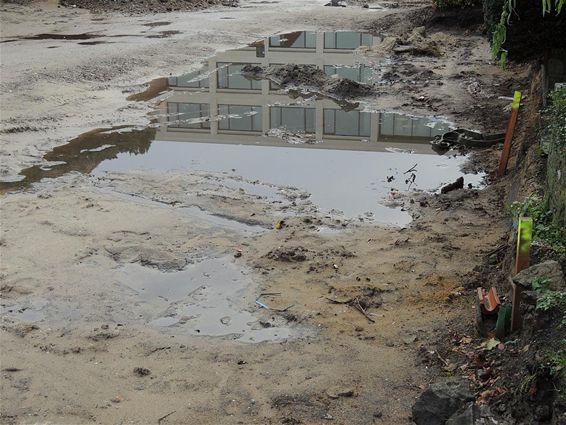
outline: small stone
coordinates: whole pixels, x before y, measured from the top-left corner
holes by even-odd
[[[139,376],[147,376],[151,374],[151,372],[149,369],[142,367],[135,367],[133,371],[134,373],[135,374]]]
[[[112,404],[113,403],[117,403],[116,404],[120,403],[125,400],[124,399],[123,396],[119,395],[116,396],[111,399]]]
[[[341,397],[347,398],[349,397],[353,397],[355,393],[353,389],[345,387],[335,387],[328,389],[326,392],[329,398],[336,399],[337,399]]]

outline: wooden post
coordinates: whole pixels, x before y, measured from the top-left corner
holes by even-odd
[[[533,223],[532,218],[526,217],[519,217],[516,255],[515,274],[529,267],[530,263],[530,248],[532,240],[532,231]]]
[[[507,166],[509,158],[514,131],[516,125],[521,98],[521,91],[515,91],[514,96],[512,107],[512,111],[507,130],[505,138],[503,150],[500,159],[499,167],[498,172],[498,177],[502,177],[505,173]]]
[[[515,274],[529,267],[530,261],[530,248],[532,240],[532,229],[533,223],[532,218],[524,217],[519,217],[518,231],[515,270]],[[513,292],[512,297],[512,306],[511,329],[512,332],[519,330],[522,326],[521,309],[521,301],[522,287],[512,282],[511,284]]]

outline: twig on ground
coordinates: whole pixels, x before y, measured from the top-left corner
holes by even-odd
[[[160,425],[162,421],[177,411],[173,411],[159,418],[157,422],[158,424],[159,425]]]

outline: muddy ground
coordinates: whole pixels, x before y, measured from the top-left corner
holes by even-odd
[[[411,403],[439,371],[422,363],[423,353],[430,358],[430,342],[454,322],[472,317],[472,301],[461,287],[484,253],[491,251],[508,231],[500,186],[457,191],[441,196],[419,194],[398,200],[417,217],[410,227],[402,229],[324,215],[292,193],[279,204],[233,188],[226,174],[131,171],[99,177],[74,173],[2,196],[2,305],[21,306],[2,315],[2,423],[80,423],[319,424],[409,423]],[[2,76],[1,169],[3,181],[16,180],[21,169],[44,164],[43,154],[88,130],[124,124],[142,128],[149,123],[153,102],[128,102],[125,97],[142,89],[148,80],[195,70],[206,56],[280,31],[378,28],[391,41],[387,52],[369,51],[368,55],[392,54],[395,47],[424,43],[435,52],[424,56],[401,50],[374,100],[377,108],[446,117],[464,126],[496,132],[504,128],[506,99],[527,71],[522,69],[501,70],[489,63],[489,47],[477,28],[429,27],[424,40],[412,38],[412,27],[422,25],[428,9],[411,2],[392,9],[327,8],[322,1],[283,0],[278,2],[240,1],[240,8],[214,8],[198,12],[143,15],[134,18],[111,14],[92,15],[85,10],[58,8],[50,1],[29,6],[2,4]],[[218,258],[224,266],[237,270],[236,278],[251,282],[237,298],[261,326],[250,331],[287,332],[260,343],[238,341],[236,336],[198,336],[200,329],[161,331],[150,321],[169,301],[138,297],[122,285],[124,266],[170,273],[189,268],[204,258]],[[189,205],[228,219],[230,225],[200,218],[187,211],[186,198],[199,199]],[[476,168],[493,168],[499,151],[495,148],[477,156]],[[54,34],[84,34],[100,44],[80,44],[86,40],[31,36]],[[270,311],[253,302],[259,293],[276,293],[261,298]],[[407,31],[398,30],[402,21]]]

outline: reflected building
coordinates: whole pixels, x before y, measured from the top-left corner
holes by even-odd
[[[424,147],[435,135],[444,133],[450,126],[427,118],[419,118],[393,113],[366,112],[361,110],[344,110],[330,99],[294,101],[275,84],[267,80],[256,80],[245,78],[241,70],[247,65],[267,66],[288,64],[311,65],[323,70],[328,76],[338,76],[362,83],[371,83],[375,77],[373,68],[359,51],[380,42],[379,38],[367,33],[353,32],[316,32],[303,31],[273,36],[241,49],[223,52],[210,59],[204,68],[196,72],[168,79],[172,94],[160,107],[160,127],[156,136],[162,140],[184,140],[197,142],[275,145],[280,144],[280,138],[274,136],[274,131],[305,134],[313,140],[325,142],[308,146],[337,149],[382,150],[384,146],[380,141],[419,144]]]

